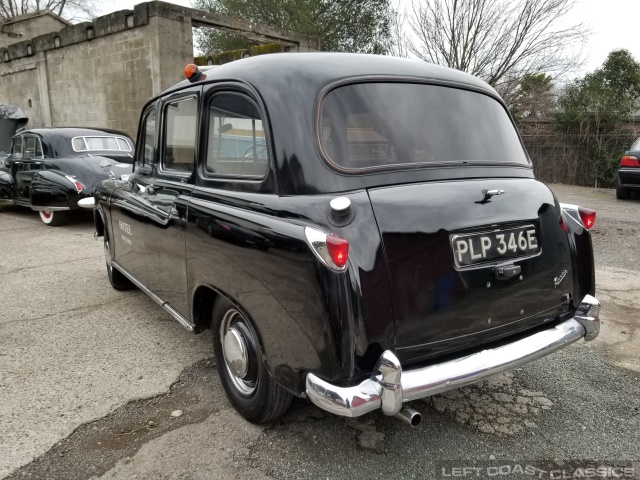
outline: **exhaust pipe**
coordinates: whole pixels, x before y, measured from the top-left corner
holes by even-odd
[[[411,408],[405,406],[394,416],[397,418],[413,427],[419,426],[422,420],[422,415],[417,411]]]

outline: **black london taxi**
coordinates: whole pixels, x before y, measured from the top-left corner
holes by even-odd
[[[286,411],[293,396],[306,398],[327,412],[356,417],[377,409],[417,426],[421,416],[404,404],[518,367],[581,339],[592,340],[599,332],[599,304],[596,300],[592,244],[589,231],[596,213],[574,205],[560,205],[551,190],[535,179],[530,161],[503,101],[487,83],[465,73],[427,63],[387,57],[331,53],[291,53],[253,57],[210,69],[187,66],[186,79],[149,101],[141,115],[133,173],[126,181],[111,179],[100,183],[95,196],[96,236],[103,236],[108,276],[114,289],[138,286],[190,332],[211,329],[218,372],[231,403],[249,422],[271,422]]]
[[[10,155],[0,165],[0,202],[8,202],[38,211],[44,225],[53,227],[63,225],[70,211],[94,208],[93,195],[96,185],[104,179],[113,178],[122,179],[128,177],[132,170],[134,142],[127,134],[113,130],[63,127],[22,129],[13,137]]]

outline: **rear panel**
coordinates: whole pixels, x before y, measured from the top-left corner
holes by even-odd
[[[558,223],[560,212],[550,189],[535,180],[521,179],[486,179],[468,181],[427,183],[370,189],[369,194],[384,245],[392,292],[397,350],[401,360],[409,362],[467,347],[552,320],[569,310],[569,295],[572,291],[571,259],[567,236]],[[483,192],[488,189],[501,190],[505,193],[488,198]],[[468,240],[463,254],[459,253],[461,239]],[[504,237],[506,245],[500,245]],[[472,254],[474,263],[469,264]]]

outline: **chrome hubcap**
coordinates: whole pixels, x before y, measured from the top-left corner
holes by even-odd
[[[223,350],[225,361],[232,374],[240,378],[245,377],[248,371],[248,362],[247,349],[242,335],[235,327],[231,327],[227,331],[224,338]]]
[[[257,383],[257,359],[253,335],[241,313],[232,307],[224,315],[220,328],[220,337],[225,366],[234,387],[241,395],[248,397],[254,393]]]

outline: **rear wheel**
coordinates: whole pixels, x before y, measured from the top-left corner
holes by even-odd
[[[617,186],[616,184],[616,198],[619,199],[630,199],[631,195],[631,191],[629,189],[625,188],[618,184]]]
[[[67,214],[69,212],[63,211],[49,211],[43,210],[38,212],[41,219],[47,226],[56,227],[64,224],[66,220]]]
[[[109,281],[112,287],[116,290],[128,290],[134,288],[135,286],[132,282],[119,271],[112,266],[112,262],[110,250],[110,243],[107,234],[105,230],[104,239],[104,248],[107,272]]]
[[[211,327],[213,334],[214,349],[217,368],[225,391],[234,408],[247,420],[256,424],[272,422],[285,413],[290,405],[293,396],[274,381],[268,372],[262,356],[262,352],[255,329],[244,315],[230,301],[220,297],[214,306]]]

